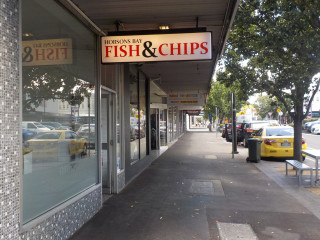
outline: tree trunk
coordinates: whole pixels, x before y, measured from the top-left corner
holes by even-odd
[[[302,130],[303,112],[303,105],[301,104],[296,104],[295,108],[294,125],[294,159],[302,162],[302,152],[301,154],[302,146]],[[298,105],[300,106],[297,106]]]

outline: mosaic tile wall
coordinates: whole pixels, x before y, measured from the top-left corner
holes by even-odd
[[[0,240],[32,240],[43,239],[64,240],[68,238],[88,220],[100,209],[102,204],[101,195],[101,187],[95,190],[84,197],[46,220],[28,231],[19,234],[20,202],[20,161],[21,157],[20,148],[20,124],[21,120],[20,115],[19,90],[19,20],[19,0],[0,0],[0,103]]]
[[[102,202],[102,195],[101,188],[99,188],[73,204],[64,209],[28,231],[21,234],[21,240],[63,240],[67,239],[71,236],[85,223],[96,213],[100,210]]]
[[[19,143],[20,139],[19,128],[20,123],[19,114],[19,73],[18,69],[19,64],[18,37],[19,29],[18,25],[19,21],[18,0],[0,0],[0,240],[15,240],[19,239],[18,231],[19,227],[19,217],[20,212],[19,193],[20,186],[19,163],[20,156]]]

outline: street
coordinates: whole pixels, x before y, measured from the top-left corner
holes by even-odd
[[[303,131],[302,137],[306,140],[307,146],[308,148],[319,149],[320,149],[320,145],[319,143],[320,139],[320,135],[316,135],[306,132],[308,131]]]

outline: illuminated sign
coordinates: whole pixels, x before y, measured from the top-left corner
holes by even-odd
[[[101,41],[102,43],[102,63],[138,62],[172,61],[201,60],[208,60],[212,59],[211,32],[200,32],[196,33],[165,34],[151,35],[141,35],[119,36],[110,36],[102,37]]]
[[[50,65],[73,64],[72,47],[72,39],[49,39],[45,40],[22,41],[22,66],[31,66]]]

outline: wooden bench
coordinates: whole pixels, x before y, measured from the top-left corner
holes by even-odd
[[[296,176],[298,171],[299,171],[299,176],[298,174],[299,180],[299,186],[301,186],[302,182],[302,175],[304,170],[310,171],[310,178],[311,186],[313,186],[313,168],[312,168],[305,164],[299,161],[295,160],[286,160],[286,175],[288,175],[288,164],[292,166],[296,171]]]

